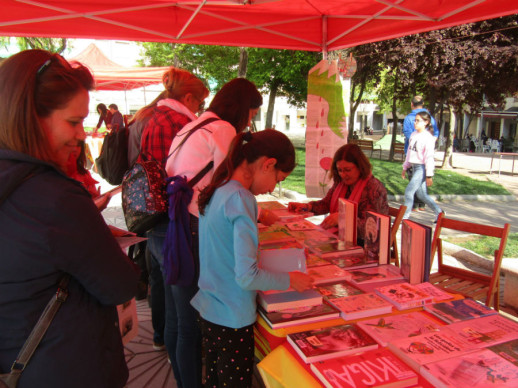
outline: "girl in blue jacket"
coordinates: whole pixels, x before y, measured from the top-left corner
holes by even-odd
[[[200,267],[199,290],[191,302],[201,315],[201,325],[206,354],[206,386],[223,387],[251,387],[254,353],[254,342],[253,325],[256,319],[256,290],[284,290],[291,286],[299,291],[309,288],[313,282],[309,276],[300,272],[282,273],[272,273],[257,267],[258,239],[257,227],[258,211],[255,195],[273,191],[276,185],[287,177],[295,166],[295,150],[289,139],[283,134],[270,128],[257,133],[242,133],[237,135],[231,145],[228,155],[215,172],[211,184],[202,191],[199,198],[200,222]]]

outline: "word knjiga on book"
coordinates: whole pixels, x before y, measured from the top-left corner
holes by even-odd
[[[339,240],[344,242],[350,245],[357,245],[357,230],[356,226],[357,218],[357,205],[356,203],[340,197],[339,201],[338,236]]]
[[[416,385],[418,381],[418,377],[416,373],[387,349],[374,349],[358,355],[351,355],[318,362],[311,364],[310,368],[327,388],[358,388],[381,387],[408,387]]]

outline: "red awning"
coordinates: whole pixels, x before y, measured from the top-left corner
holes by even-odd
[[[127,90],[141,87],[152,84],[157,84],[162,82],[162,76],[169,67],[134,67],[130,68],[121,66],[107,58],[97,46],[92,43],[88,47],[75,57],[69,59],[80,62],[90,68],[96,80],[96,90]]]
[[[0,36],[34,36],[174,42],[182,43],[275,48],[317,51],[328,51],[481,20],[518,13],[518,0],[177,0],[173,1],[161,0],[3,0],[0,16]]]

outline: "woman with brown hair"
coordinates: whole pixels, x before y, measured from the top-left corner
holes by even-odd
[[[357,203],[358,207],[357,228],[358,244],[362,246],[365,234],[366,211],[373,211],[382,214],[388,214],[388,206],[386,189],[382,183],[371,174],[372,166],[362,150],[355,144],[346,144],[338,149],[334,155],[330,172],[333,181],[333,185],[322,200],[305,203],[299,203],[293,202],[289,203],[289,209],[293,211],[310,211],[317,215],[331,213],[323,221],[322,226],[327,229],[338,226],[338,198],[345,198]]]
[[[156,160],[164,169],[173,139],[184,126],[197,119],[196,113],[200,111],[209,92],[207,88],[201,80],[186,70],[171,67],[163,76],[164,91],[165,95],[157,104],[142,134],[139,160]],[[154,348],[158,349],[165,344],[167,350],[178,387],[191,387],[195,388],[201,386],[201,369],[197,365],[201,360],[198,350],[199,339],[196,333],[196,321],[190,321],[184,326],[179,325],[178,317],[180,309],[170,286],[164,276],[164,266],[163,248],[165,236],[169,222],[166,218],[147,232],[148,242],[147,246],[150,256],[152,274],[156,273],[156,267],[161,268],[164,291],[165,315],[164,320],[165,324],[163,335],[155,327],[154,340]],[[155,293],[159,280],[152,275],[150,279],[152,296],[152,313],[156,316],[152,319],[158,323],[161,319],[155,315],[160,307],[155,304],[158,303]]]
[[[191,241],[183,241],[192,254],[189,258],[192,271],[189,275],[182,278],[182,284],[175,284],[170,287],[174,296],[175,310],[176,316],[166,318],[166,338],[168,334],[168,328],[176,328],[176,358],[181,364],[182,373],[195,370],[197,381],[201,381],[201,333],[197,323],[198,315],[195,309],[191,306],[190,301],[198,289],[199,262],[198,245],[198,196],[201,190],[209,184],[215,170],[221,163],[226,156],[231,143],[236,134],[243,132],[251,123],[252,118],[256,115],[262,103],[262,97],[253,83],[243,78],[237,78],[226,83],[214,97],[208,109],[195,121],[185,126],[178,134],[171,145],[170,151],[174,150],[182,141],[193,127],[209,119],[216,119],[194,132],[182,146],[171,156],[167,162],[166,170],[169,176],[185,176],[188,181],[195,177],[211,160],[215,164],[193,188],[194,194],[188,206]],[[184,383],[182,374],[182,383],[184,387],[197,387],[194,382],[190,384]],[[181,255],[179,259],[187,258],[187,255]]]
[[[12,366],[23,370],[17,387],[85,387],[123,388],[128,376],[119,327],[116,306],[130,300],[137,291],[138,270],[119,247],[87,191],[80,183],[65,174],[71,155],[79,153],[80,142],[86,138],[82,122],[88,114],[89,91],[93,89],[94,81],[88,69],[79,64],[70,64],[59,55],[40,50],[26,50],[6,59],[0,67],[0,187],[0,197],[6,199],[0,205],[0,343],[0,373],[7,373]],[[69,274],[68,297],[55,316],[25,369],[13,362],[61,281]]]

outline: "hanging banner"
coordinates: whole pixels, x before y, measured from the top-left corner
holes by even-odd
[[[347,143],[348,128],[347,117],[349,110],[349,103],[350,77],[342,81],[339,72],[338,61],[322,60],[309,71],[308,80],[306,145],[306,161],[305,178],[306,196],[320,198],[324,196],[332,185],[332,180],[329,173],[334,153],[338,148]]]

